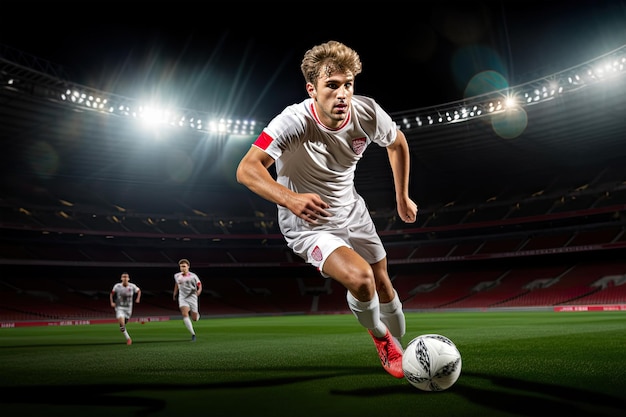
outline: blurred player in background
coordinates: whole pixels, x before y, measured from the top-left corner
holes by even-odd
[[[194,273],[190,271],[190,262],[186,259],[182,259],[178,261],[180,271],[174,275],[175,283],[173,293],[174,300],[178,297],[179,308],[182,315],[185,326],[192,335],[192,341],[196,342],[196,336],[192,321],[198,321],[200,317],[199,310],[199,296],[202,291],[202,285],[198,276]]]
[[[126,328],[126,325],[131,317],[133,309],[133,301],[140,304],[141,294],[141,289],[135,284],[130,282],[130,278],[128,273],[124,272],[121,275],[121,282],[115,284],[110,293],[110,304],[115,310],[115,315],[119,323],[120,330],[123,334],[126,340],[127,345],[131,345],[132,341]]]
[[[288,245],[294,252],[319,270],[323,276],[335,279],[347,289],[347,303],[359,322],[371,335],[384,369],[396,378],[403,378],[401,338],[407,330],[401,302],[388,274],[386,253],[364,200],[353,185],[356,166],[370,143],[386,148],[394,181],[397,212],[404,222],[415,223],[417,215],[417,205],[409,196],[410,155],[407,140],[388,114],[371,98],[354,95],[355,78],[362,70],[360,57],[354,50],[339,42],[331,41],[313,47],[304,54],[301,67],[309,97],[300,103],[288,106],[267,125],[240,162],[236,173],[238,181],[260,196],[277,204],[279,225]],[[389,79],[390,88],[401,89],[401,83]],[[274,164],[277,176],[275,180],[268,169]]]

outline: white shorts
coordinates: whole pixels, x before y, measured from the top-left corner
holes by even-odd
[[[187,297],[179,297],[179,308],[182,307],[189,307],[190,311],[193,312],[198,312],[198,297],[196,296],[191,296]]]
[[[115,309],[116,318],[118,318],[122,317],[126,319],[130,319],[132,315],[132,308],[128,307],[124,307],[116,306]]]
[[[340,208],[339,210],[332,210],[334,215],[321,225],[312,225],[290,212],[282,214],[281,230],[290,249],[308,263],[316,267],[323,276],[329,278],[323,271],[324,263],[328,256],[338,248],[344,246],[348,247],[354,250],[370,264],[376,263],[385,258],[386,252],[364,200],[360,196],[354,205]]]

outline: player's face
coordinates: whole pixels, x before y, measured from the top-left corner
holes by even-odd
[[[179,265],[180,267],[180,271],[184,274],[186,274],[189,270],[189,265],[185,263]]]
[[[338,128],[346,119],[350,111],[351,101],[354,90],[354,76],[350,73],[335,72],[328,75],[322,70],[322,74],[318,79],[315,85],[307,82],[307,90],[309,94],[315,101],[316,110],[321,122],[326,126],[332,128]]]

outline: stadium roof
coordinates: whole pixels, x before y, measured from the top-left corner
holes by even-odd
[[[222,210],[234,213],[273,209],[234,182],[234,167],[254,135],[213,133],[206,122],[201,129],[168,126],[153,130],[118,112],[106,114],[85,105],[70,105],[56,93],[70,91],[105,95],[111,100],[139,99],[136,87],[157,90],[151,81],[169,91],[176,77],[186,79],[187,69],[209,79],[217,74],[214,65],[235,75],[226,105],[217,106],[223,110],[244,109],[242,116],[249,116],[260,108],[258,126],[286,104],[300,99],[304,90],[297,66],[304,47],[329,38],[345,40],[359,50],[366,66],[359,80],[359,91],[375,97],[390,111],[409,137],[413,159],[411,184],[414,198],[425,208],[435,209],[455,201],[479,203],[512,195],[528,195],[548,189],[561,191],[591,183],[619,183],[626,179],[624,71],[602,80],[587,80],[576,89],[567,79],[575,68],[599,71],[588,63],[621,50],[626,42],[625,5],[619,1],[545,2],[493,2],[464,5],[435,1],[418,15],[402,13],[402,3],[391,4],[377,16],[398,24],[396,30],[368,26],[369,30],[340,27],[303,27],[300,20],[286,19],[280,24],[266,24],[264,29],[225,25],[226,19],[197,21],[191,15],[182,33],[163,31],[163,16],[137,22],[131,15],[117,16],[113,5],[81,27],[78,10],[67,8],[63,19],[46,19],[41,23],[47,39],[29,44],[30,37],[15,28],[2,28],[3,41],[37,55],[0,47],[0,132],[3,193],[22,192],[35,199],[37,193],[54,192],[60,199],[78,187],[71,197],[118,204],[134,204],[151,210],[167,206],[167,198],[183,197],[191,206],[209,209],[219,202]],[[357,172],[357,186],[374,210],[385,210],[394,205],[392,182],[384,150],[370,146]],[[550,89],[550,77],[560,79],[569,90],[528,103],[523,96],[521,110],[508,117],[486,115],[489,104],[505,98],[504,93]],[[212,92],[194,77],[178,91],[186,98],[176,104],[185,111],[187,126],[200,115],[193,101]],[[462,120],[428,125],[429,121],[456,112]],[[178,9],[162,8],[171,17],[189,14],[184,1]],[[225,55],[236,56],[236,67],[226,68]],[[477,103],[484,113],[464,119]],[[280,100],[280,104],[261,106],[255,99],[269,105],[268,95]],[[355,10],[354,22],[366,25]],[[254,84],[258,77],[266,77],[263,85]],[[189,56],[208,60],[190,63]],[[503,91],[499,98],[485,92]],[[18,78],[23,84],[8,84]],[[386,78],[393,68],[394,79]],[[226,81],[212,83],[224,87]],[[228,44],[226,37],[238,40]]]
[[[512,88],[441,105],[393,114],[399,124],[414,122],[404,126],[413,154],[412,186],[414,197],[424,206],[437,207],[459,199],[478,203],[493,197],[536,192],[543,188],[626,181],[626,118],[622,117],[626,109],[624,49],[620,48],[591,62]],[[148,189],[161,193],[167,184],[176,191],[171,195],[185,195],[189,200],[212,201],[216,195],[227,198],[238,210],[254,210],[266,206],[233,181],[237,159],[249,146],[254,135],[214,133],[189,127],[162,125],[156,129],[142,125],[137,119],[62,100],[57,92],[69,87],[65,81],[1,59],[0,117],[0,135],[3,145],[0,161],[6,185],[23,183],[25,187],[83,187],[84,195],[99,192],[110,198],[145,200]],[[372,210],[394,207],[392,181],[384,150],[370,147],[357,171],[357,186],[368,198]],[[513,93],[521,95],[525,90],[537,95],[508,110],[487,114],[488,103],[495,103]],[[463,114],[463,109],[482,107],[484,114],[417,126],[416,118],[427,120],[428,115]],[[564,89],[542,95],[540,86],[559,81]],[[154,201],[133,201],[133,204],[155,207]],[[607,65],[614,65],[612,71],[598,72]],[[166,204],[158,195],[154,195],[158,204]],[[585,77],[574,83],[571,77]]]

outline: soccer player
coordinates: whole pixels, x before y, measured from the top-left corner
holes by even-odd
[[[196,341],[196,336],[192,321],[198,321],[200,317],[199,310],[199,302],[198,298],[202,291],[202,285],[198,276],[194,273],[190,271],[190,262],[186,259],[181,259],[178,263],[180,271],[174,275],[175,283],[173,293],[174,300],[178,297],[179,308],[182,315],[185,326],[192,335],[191,339],[192,343]]]
[[[364,96],[354,95],[356,77],[362,70],[361,60],[356,51],[337,41],[330,41],[313,47],[304,54],[301,67],[309,97],[297,104],[290,105],[270,121],[241,160],[236,173],[237,181],[265,199],[277,204],[279,225],[289,247],[299,256],[318,269],[323,277],[335,279],[347,289],[347,303],[357,320],[371,335],[384,369],[396,378],[403,378],[401,339],[407,329],[401,302],[388,274],[386,253],[364,200],[353,185],[356,166],[370,143],[386,148],[394,180],[395,196],[398,214],[405,223],[416,222],[418,206],[409,196],[410,153],[406,137],[376,101]],[[399,80],[386,80],[394,90]],[[276,169],[276,180],[268,169],[274,164]],[[396,77],[392,70],[389,76]]]
[[[110,293],[110,304],[115,310],[115,315],[119,323],[120,330],[123,334],[126,340],[127,345],[131,345],[132,341],[126,328],[126,325],[131,317],[133,308],[133,299],[135,303],[140,303],[141,295],[141,289],[135,284],[130,282],[130,275],[126,272],[121,273],[121,282],[115,284]]]

